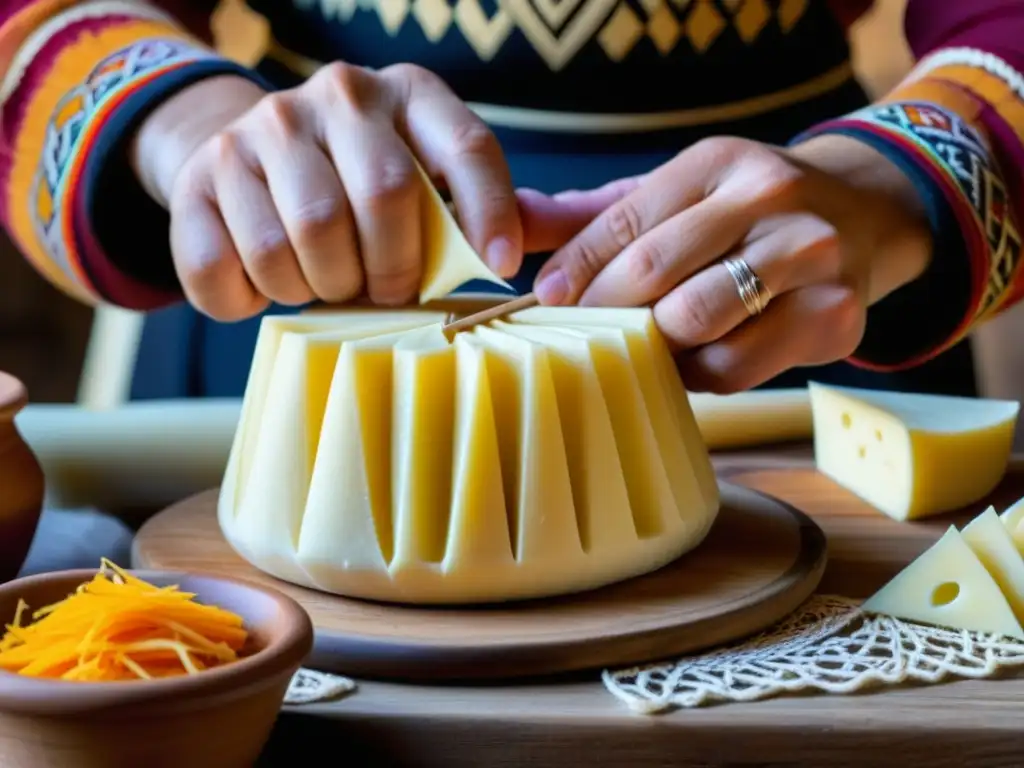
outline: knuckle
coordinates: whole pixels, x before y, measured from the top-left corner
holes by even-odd
[[[614,205],[608,212],[604,219],[607,234],[611,240],[620,250],[625,248],[639,237],[642,231],[642,216],[636,204],[627,198]]]
[[[401,206],[413,203],[417,198],[419,191],[419,180],[415,169],[412,164],[401,159],[393,158],[382,163],[365,187],[355,195],[360,200],[371,215],[377,215]]]
[[[474,119],[457,123],[452,127],[450,139],[450,151],[454,158],[461,159],[469,159],[494,156],[500,152],[497,140],[484,123]]]
[[[368,101],[372,86],[371,79],[367,72],[358,67],[341,62],[333,62],[320,70],[310,83],[326,90],[329,97],[333,102],[346,104],[354,108],[359,108]]]
[[[380,304],[400,304],[410,300],[415,294],[420,280],[420,269],[419,264],[397,264],[387,269],[379,269],[375,271],[367,271],[366,280],[369,296],[372,302]]]
[[[601,271],[604,265],[604,261],[591,242],[584,238],[579,238],[567,250],[560,266],[567,276],[569,282],[575,289],[584,285]]]
[[[286,234],[280,229],[276,227],[268,227],[257,231],[253,234],[246,250],[240,255],[248,271],[271,284],[288,269],[288,252],[289,248]]]
[[[845,289],[833,299],[823,318],[824,323],[830,330],[829,332],[833,342],[833,352],[836,359],[846,358],[853,354],[859,345],[864,334],[866,318],[864,310],[855,292],[851,289]]]
[[[343,220],[346,208],[342,200],[336,197],[327,197],[305,201],[291,215],[291,227],[297,244],[301,246],[314,244],[319,242],[329,235],[336,224]]]
[[[694,143],[688,151],[697,154],[705,155],[716,161],[725,161],[730,160],[751,147],[752,143],[744,139],[731,136],[714,136],[704,138]]]
[[[436,83],[439,79],[435,74],[420,66],[409,63],[398,63],[387,67],[381,70],[380,74],[388,80],[397,81],[409,86],[416,86],[429,83]]]
[[[690,290],[680,294],[679,299],[670,303],[666,323],[677,329],[673,334],[688,341],[688,346],[713,341],[712,335],[713,327],[713,306],[704,290]]]
[[[668,276],[668,260],[657,243],[650,238],[646,238],[638,241],[626,251],[626,259],[628,279],[637,285],[643,287],[662,288]]]
[[[227,128],[214,135],[208,142],[208,151],[216,168],[223,168],[237,165],[243,158],[243,139],[235,129]]]
[[[300,122],[297,110],[293,100],[285,93],[274,93],[263,98],[257,106],[255,116],[261,127],[270,130],[279,135],[291,136],[297,134],[300,129]]]

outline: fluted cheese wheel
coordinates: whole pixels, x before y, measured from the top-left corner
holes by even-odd
[[[593,588],[655,570],[696,546],[706,536],[719,508],[718,486],[685,391],[667,348],[648,309],[534,308],[447,339],[442,332],[444,312],[360,310],[263,320],[219,502],[219,522],[229,543],[256,568],[293,583],[347,596],[410,603],[491,602],[568,593]]]

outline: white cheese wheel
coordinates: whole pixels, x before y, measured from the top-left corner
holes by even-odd
[[[442,332],[443,312],[371,310],[264,318],[219,501],[219,523],[232,546],[256,568],[293,583],[347,596],[408,603],[490,602],[562,594],[597,587],[655,570],[699,544],[719,511],[718,486],[683,385],[648,309],[534,308],[447,339]]]

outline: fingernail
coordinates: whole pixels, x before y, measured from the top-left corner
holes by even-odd
[[[512,242],[506,238],[500,236],[489,243],[486,250],[486,260],[491,269],[498,275],[502,277],[512,277],[516,269],[518,255]]]
[[[569,294],[569,285],[565,275],[560,269],[555,269],[540,280],[536,285],[534,291],[542,305],[554,305],[561,304]]]

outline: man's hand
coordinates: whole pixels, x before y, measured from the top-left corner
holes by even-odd
[[[426,189],[415,163],[448,187],[469,240],[498,275],[511,276],[518,272],[524,247],[516,196],[502,152],[491,131],[435,75],[414,66],[398,65],[375,72],[338,63],[327,66],[298,88],[267,95],[243,78],[225,77],[203,81],[180,92],[152,114],[140,130],[133,147],[134,166],[145,189],[170,208],[172,254],[187,298],[196,308],[219,320],[237,320],[256,314],[272,301],[293,306],[317,299],[341,303],[364,293],[377,304],[401,304],[415,299],[421,280],[421,199]]]

